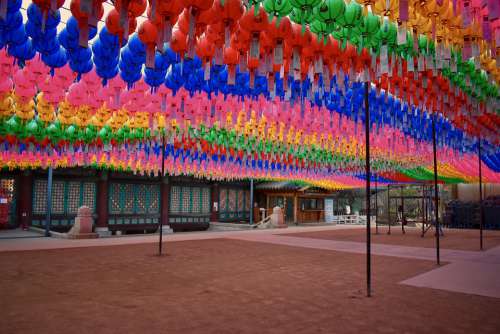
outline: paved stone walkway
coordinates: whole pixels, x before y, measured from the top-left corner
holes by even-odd
[[[239,234],[241,235],[227,236],[227,238],[249,241],[270,243],[291,246],[328,250],[364,254],[366,251],[366,244],[361,242],[328,240],[324,239],[309,238],[267,234],[265,235]],[[402,246],[382,244],[372,244],[371,250],[373,255],[392,256],[406,258],[435,261],[436,256],[436,251],[430,248]],[[441,249],[441,262],[450,262],[462,260],[467,260],[474,261],[481,253],[471,251],[449,250]]]
[[[402,284],[478,295],[490,297],[500,298],[500,246],[484,252],[465,251],[441,249],[441,261],[443,265],[435,269],[402,282]],[[232,236],[231,239],[268,243],[291,246],[364,254],[366,250],[366,244],[358,242],[340,241],[318,239],[278,235],[247,235]],[[435,261],[436,253],[434,249],[380,244],[372,244],[372,254],[386,256]]]
[[[111,246],[132,244],[158,243],[159,234],[148,234],[146,235],[140,235],[120,236],[104,238],[81,240],[74,240],[55,238],[48,238],[44,237],[40,238],[26,240],[18,239],[6,239],[0,240],[0,252],[5,251],[39,250],[46,249],[74,248],[79,247]],[[309,232],[358,228],[364,228],[361,226],[345,226],[338,226],[290,227],[286,229],[255,229],[243,231],[220,231],[214,232],[210,231],[200,232],[176,233],[162,236],[165,243],[180,241],[201,240],[222,238],[232,236],[250,234],[255,235],[278,234],[288,234]]]
[[[462,259],[436,269],[401,282],[403,284],[419,287],[424,287],[479,295],[484,296],[500,298],[500,246],[477,255],[470,260]]]
[[[24,230],[20,228],[16,228],[18,229],[0,230],[0,240],[10,239],[29,238],[35,238],[44,237],[41,234],[33,231],[28,230]]]

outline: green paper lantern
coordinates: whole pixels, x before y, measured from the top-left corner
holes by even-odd
[[[110,141],[112,133],[110,127],[107,125],[103,127],[98,133],[99,138],[101,139],[103,143],[107,144]]]
[[[263,3],[264,8],[271,18],[275,16],[279,18],[286,16],[291,12],[293,8],[291,4],[288,0],[265,0]]]
[[[52,123],[47,127],[46,131],[49,138],[53,143],[56,143],[60,141],[63,137],[63,133],[62,131],[60,122],[57,119],[56,121]]]
[[[424,54],[425,55],[433,55],[435,52],[435,47],[434,42],[430,40],[424,35],[420,35],[418,38],[418,45],[420,53]]]
[[[290,0],[291,5],[294,7],[290,15],[290,19],[294,22],[302,25],[303,33],[305,30],[305,25],[313,22],[314,18],[313,10],[322,0]]]
[[[353,35],[351,30],[347,28],[340,28],[340,29],[334,32],[333,33],[333,37],[338,40],[342,42],[340,46],[343,51],[346,47],[347,41],[355,38],[356,40],[357,36]]]
[[[310,27],[311,31],[317,35],[317,38],[319,42],[323,42],[323,40],[326,44],[326,39],[328,35],[332,32],[327,24],[324,23],[318,20],[314,20],[311,24]]]
[[[356,32],[354,32],[354,28],[358,26],[362,18],[362,8],[356,1],[351,1],[347,6],[343,15],[339,16],[338,21],[339,28],[333,36],[338,39],[342,42],[342,49],[344,49],[348,40],[351,41],[351,39],[356,38]]]
[[[35,137],[39,130],[39,125],[35,119],[31,119],[26,125],[26,131],[28,135],[28,136],[32,136]]]
[[[77,138],[78,132],[78,130],[76,126],[72,124],[73,125],[68,126],[64,132],[66,139],[73,143]]]
[[[381,45],[388,45],[392,50],[397,44],[397,28],[396,24],[390,23],[388,21],[384,21],[375,37],[378,41],[380,46]]]
[[[413,49],[413,34],[411,34],[408,30],[406,33],[406,43],[399,45],[396,46],[396,52],[402,57],[406,59],[407,59],[416,55],[415,51]]]
[[[357,27],[355,27],[353,31],[358,35],[359,39],[359,43],[354,43],[358,45],[358,52],[361,52],[362,48],[366,47],[370,48],[378,45],[378,41],[376,40],[375,36],[378,32],[380,28],[380,21],[378,16],[371,14],[373,13],[368,13],[368,15],[364,16],[360,22]]]
[[[142,128],[136,128],[134,131],[134,138],[138,140],[143,139],[144,137],[144,129]]]
[[[16,115],[12,115],[6,122],[6,129],[8,134],[15,135],[19,132],[20,125],[20,121],[18,117]]]
[[[353,29],[358,26],[363,17],[362,14],[362,8],[360,4],[353,0],[347,6],[343,15],[339,17],[339,24],[344,27],[349,29]]]
[[[290,14],[290,19],[294,22],[298,24],[302,25],[303,31],[304,33],[305,31],[305,26],[313,21],[314,17],[315,16],[311,13],[313,12],[306,13],[306,12],[295,9],[294,8]]]
[[[88,125],[85,129],[83,137],[84,142],[88,144],[95,140],[96,136],[97,136],[97,132],[96,128],[92,125]]]
[[[294,8],[299,9],[304,11],[308,11],[312,12],[313,8],[320,4],[321,0],[290,0],[290,3]]]
[[[334,31],[334,30],[338,29],[338,22],[339,18],[345,14],[346,6],[343,0],[326,0],[316,7],[314,9],[314,15],[317,20],[327,25],[330,31]]]
[[[1,117],[0,120],[0,136],[5,136],[7,133],[7,119],[5,117]]]
[[[121,127],[114,133],[113,134],[113,139],[121,143],[122,142],[125,140],[125,133],[123,127]]]

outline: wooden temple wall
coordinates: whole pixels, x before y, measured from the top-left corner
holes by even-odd
[[[53,175],[51,214],[51,228],[57,231],[67,231],[73,224],[79,207],[83,205],[89,206],[94,215],[94,226],[112,231],[141,232],[151,232],[156,231],[163,211],[163,222],[178,231],[208,229],[210,221],[240,222],[249,220],[250,200],[248,182],[235,183],[213,182],[187,177],[149,177],[123,173],[83,168],[81,169],[55,169]],[[5,211],[4,224],[0,219],[0,228],[27,226],[44,227],[47,210],[47,170],[4,172],[0,173],[0,209]],[[164,195],[162,200],[161,193],[163,189]]]

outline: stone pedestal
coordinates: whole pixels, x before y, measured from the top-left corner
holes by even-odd
[[[172,234],[173,233],[173,229],[168,225],[163,225],[162,228],[162,234],[164,235],[168,234]],[[157,233],[159,233],[159,227],[156,232]]]
[[[271,223],[273,227],[278,228],[286,228],[288,227],[284,220],[283,210],[278,206],[273,208],[273,212],[271,215]]]
[[[70,230],[67,235],[69,239],[84,239],[97,238],[99,234],[92,232],[93,220],[92,216],[92,212],[90,208],[86,206],[83,206],[78,209],[77,216],[74,224]]]
[[[95,227],[95,231],[99,237],[107,237],[112,235],[112,232],[107,228],[109,227]]]

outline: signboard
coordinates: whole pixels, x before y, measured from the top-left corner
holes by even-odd
[[[325,198],[325,222],[328,223],[333,223],[334,219],[334,203],[333,199],[331,199]]]

